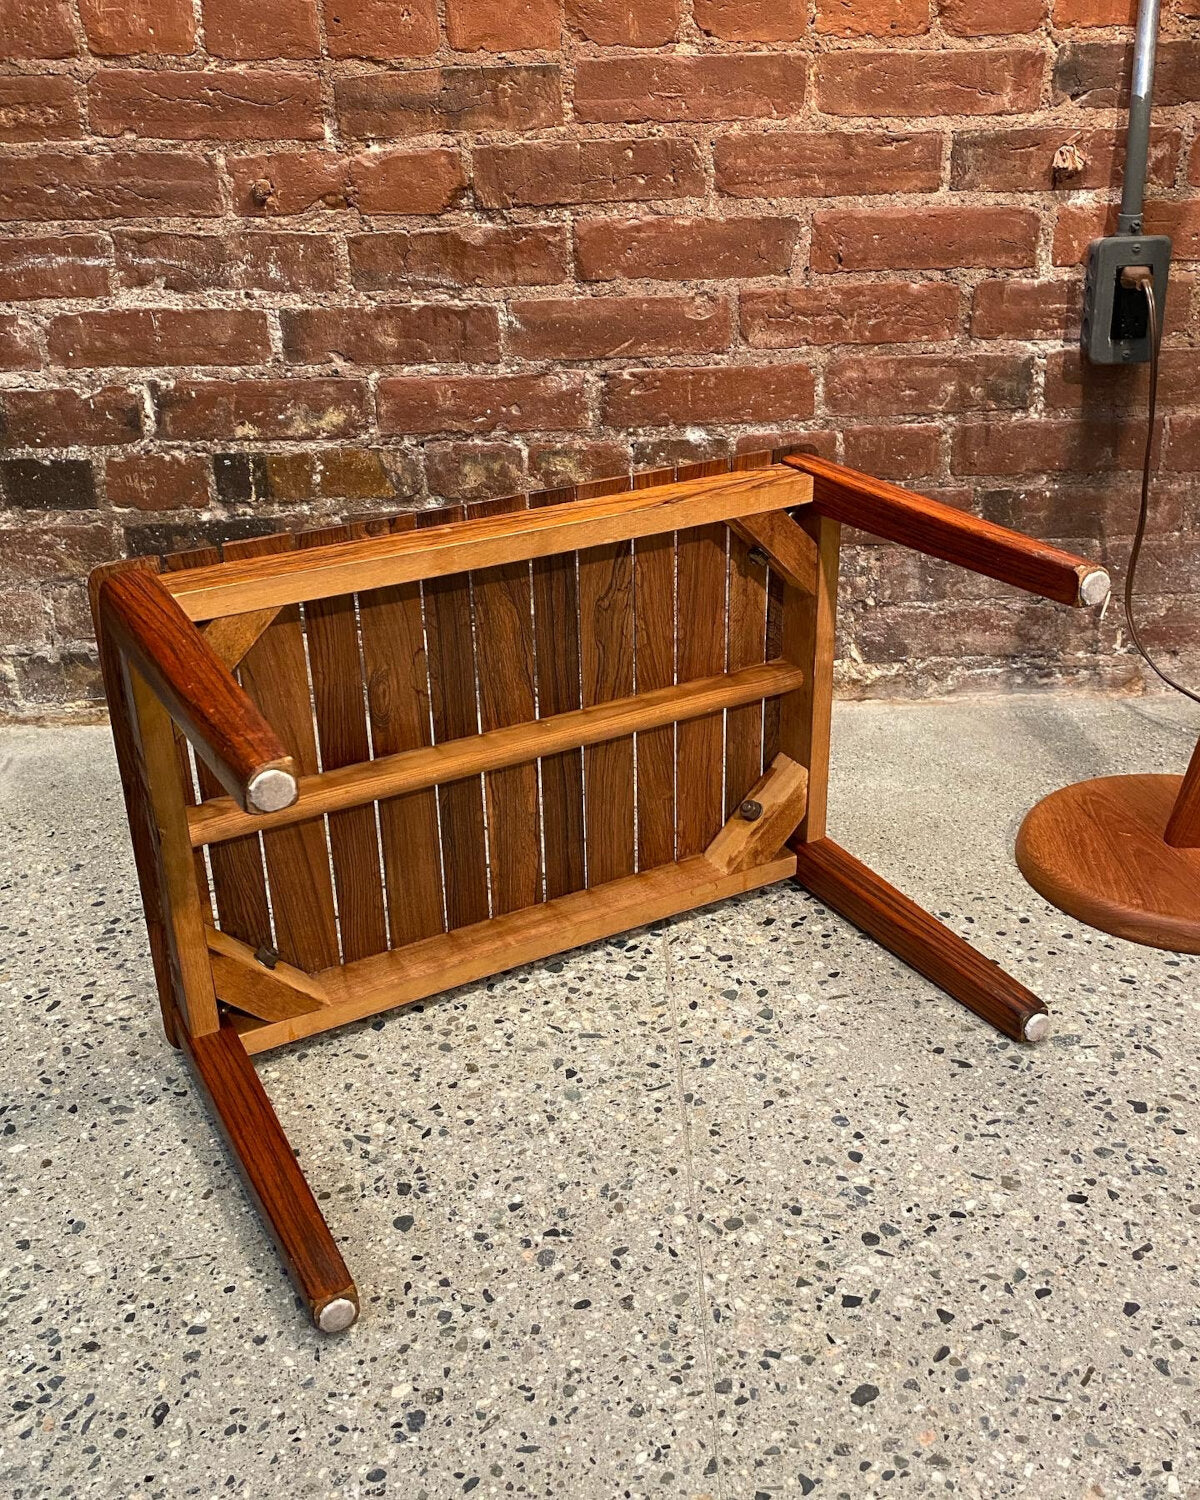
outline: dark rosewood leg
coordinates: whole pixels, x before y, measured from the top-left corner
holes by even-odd
[[[796,880],[809,891],[997,1029],[1016,1040],[1034,1042],[1043,1039],[1048,1031],[1048,1009],[1035,995],[915,903],[828,838],[807,843],[796,840],[790,845],[798,860]]]
[[[271,1234],[316,1327],[329,1334],[347,1328],[358,1318],[358,1292],[290,1147],[266,1093],[233,1025],[223,1016],[218,1032],[192,1037],[181,1024],[177,1031],[212,1112],[263,1220]]]

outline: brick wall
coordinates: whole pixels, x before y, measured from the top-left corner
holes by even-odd
[[[99,560],[340,516],[541,487],[792,439],[1020,527],[1120,559],[1133,518],[1145,373],[1083,371],[1075,348],[1082,248],[1114,215],[1133,0],[321,0],[0,0],[0,414],[0,713],[84,712],[97,691],[81,577]],[[849,546],[842,672],[844,691],[901,694],[1039,682],[1121,685],[1138,679],[1116,620],[1054,610],[891,547]],[[1146,562],[1148,638],[1199,665],[1200,303],[1189,284],[1200,257],[1200,0],[1166,0],[1148,228],[1175,236],[1156,540]],[[1074,169],[1055,174],[1055,151],[1074,144]]]

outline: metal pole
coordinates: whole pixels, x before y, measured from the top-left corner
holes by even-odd
[[[1119,234],[1140,235],[1143,231],[1143,205],[1147,177],[1153,85],[1161,0],[1141,0],[1136,30],[1122,199],[1119,220]]]

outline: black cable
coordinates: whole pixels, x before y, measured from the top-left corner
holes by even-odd
[[[1126,573],[1124,593],[1124,610],[1130,637],[1140,656],[1162,681],[1195,703],[1200,704],[1200,695],[1173,678],[1157,664],[1142,643],[1134,616],[1134,601],[1136,574],[1148,521],[1152,476],[1152,464],[1159,376],[1159,351],[1160,335],[1158,309],[1152,277],[1147,276],[1141,283],[1148,305],[1151,355],[1147,437],[1144,458],[1139,515]]]

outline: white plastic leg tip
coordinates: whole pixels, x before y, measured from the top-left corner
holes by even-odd
[[[343,1331],[352,1325],[358,1318],[359,1311],[354,1302],[347,1298],[335,1298],[321,1308],[317,1318],[317,1325],[322,1332],[335,1333]]]
[[[247,789],[248,800],[252,807],[261,813],[273,813],[288,807],[297,800],[298,790],[296,780],[289,772],[276,768],[269,768],[258,773],[251,781]]]
[[[1103,569],[1097,569],[1085,575],[1080,584],[1080,599],[1082,604],[1090,607],[1103,603],[1111,591],[1111,580],[1108,573]]]
[[[1024,1031],[1024,1040],[1030,1043],[1037,1043],[1042,1041],[1048,1036],[1050,1028],[1050,1017],[1045,1014],[1037,1014],[1029,1018],[1025,1024]]]

